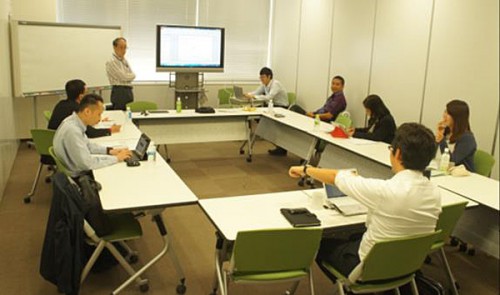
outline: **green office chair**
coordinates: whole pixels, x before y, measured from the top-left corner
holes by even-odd
[[[43,110],[44,118],[45,118],[47,122],[49,122],[52,115],[52,111],[46,110],[44,112]]]
[[[228,267],[221,270],[220,263],[216,258],[216,268],[219,285],[222,294],[228,294],[228,279],[235,283],[266,283],[290,281],[296,281],[289,294],[293,294],[298,286],[299,282],[302,278],[309,277],[311,295],[314,294],[313,281],[310,266],[318,250],[322,234],[322,229],[274,229],[270,230],[242,231],[238,233],[231,256]]]
[[[141,112],[149,110],[157,110],[158,108],[157,104],[153,102],[147,101],[137,101],[126,104],[126,107],[130,107],[131,111],[134,112]]]
[[[432,252],[438,251],[444,266],[453,294],[458,295],[457,284],[452,273],[444,251],[445,240],[452,234],[453,230],[464,211],[467,204],[467,202],[464,202],[456,204],[443,207],[436,226],[436,230],[440,230],[440,233],[437,238],[434,242],[431,247]]]
[[[36,151],[41,156],[40,161],[38,169],[30,192],[23,199],[24,203],[30,203],[36,189],[40,176],[42,170],[44,165],[48,165],[50,167],[54,164],[54,160],[52,159],[49,151],[49,147],[51,147],[55,133],[55,130],[41,129],[32,129],[31,132]],[[46,182],[50,182],[50,176],[46,178]]]
[[[84,231],[87,237],[86,241],[88,244],[96,246],[96,248],[82,271],[80,281],[82,284],[104,248],[107,248],[114,257],[130,276],[134,275],[136,272],[129,263],[133,263],[137,261],[137,252],[133,251],[125,242],[127,240],[132,240],[140,238],[142,235],[142,229],[139,222],[134,218],[132,214],[126,213],[109,215],[109,218],[113,231],[109,234],[105,236],[99,237],[89,223],[85,219],[84,224]],[[149,290],[149,285],[148,280],[139,277],[135,280],[141,292],[145,292]],[[126,257],[123,257],[113,244],[114,242],[118,242],[130,254]]]
[[[57,167],[57,171],[58,171],[66,175],[67,176],[71,176],[70,172],[62,161],[55,154],[53,146],[50,146],[49,148],[49,152],[52,157],[55,161]]]
[[[365,258],[351,273],[347,278],[343,275],[327,262],[320,263],[333,275],[337,278],[338,289],[341,295],[344,295],[344,286],[351,292],[355,294],[381,292],[395,289],[398,294],[398,288],[410,282],[413,294],[418,294],[417,288],[414,278],[416,270],[419,270],[431,248],[433,243],[442,232],[438,231],[430,234],[417,235],[396,239],[389,240],[376,243]]]
[[[289,109],[294,105],[296,104],[297,96],[296,98],[296,93],[292,92],[289,92],[287,93],[289,105],[288,109]]]
[[[233,88],[222,88],[218,90],[218,101],[219,99],[218,106],[220,108],[231,108],[233,107],[230,101],[230,96],[231,98],[234,94],[234,92]]]
[[[344,111],[345,112],[340,113],[335,120],[335,123],[341,125],[345,127],[343,128],[350,128],[352,125],[352,118],[351,120],[350,115],[348,112]]]
[[[477,173],[484,176],[489,177],[492,169],[495,163],[495,160],[493,156],[486,152],[482,150],[477,149],[474,155],[474,164],[476,172]]]

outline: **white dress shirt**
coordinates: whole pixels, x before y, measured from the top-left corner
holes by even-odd
[[[438,188],[418,171],[406,170],[401,171],[388,180],[370,179],[355,175],[351,171],[343,170],[337,174],[335,182],[339,189],[347,195],[357,200],[368,208],[366,225],[367,229],[363,236],[358,253],[362,262],[375,242],[412,235],[430,233],[434,231],[441,209],[441,197]]]
[[[113,54],[110,60],[106,64],[106,71],[110,84],[114,86],[131,86],[131,82],[135,79],[136,75],[135,74],[130,67],[128,61],[124,58],[120,58],[114,54]]]
[[[80,176],[83,172],[108,166],[119,162],[115,156],[107,155],[107,147],[90,142],[85,133],[86,127],[75,112],[63,121],[57,130],[54,137],[53,142],[54,151],[57,157],[65,164],[67,169],[71,172],[72,177]]]
[[[257,100],[263,100],[267,102],[272,99],[274,106],[282,106],[286,107],[289,105],[287,92],[286,91],[279,81],[272,79],[267,86],[263,85],[263,84],[258,88],[250,94],[254,95]]]

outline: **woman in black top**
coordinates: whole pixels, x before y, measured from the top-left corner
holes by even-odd
[[[357,128],[349,130],[349,134],[353,137],[385,142],[390,144],[393,140],[396,129],[395,121],[390,112],[378,95],[372,94],[364,98],[363,104],[366,110],[366,114],[369,115],[368,126],[364,128]]]

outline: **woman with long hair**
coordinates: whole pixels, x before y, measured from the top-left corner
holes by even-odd
[[[374,94],[371,94],[364,99],[363,103],[366,113],[369,118],[367,127],[361,128],[357,128],[349,130],[349,135],[353,136],[353,137],[385,142],[390,144],[393,140],[396,129],[395,121],[392,115],[379,96]]]
[[[448,148],[450,152],[450,161],[455,163],[455,165],[464,165],[466,169],[472,172],[475,172],[474,161],[474,157],[477,147],[475,139],[470,127],[469,118],[469,108],[466,102],[459,100],[451,100],[446,106],[442,119],[438,124],[436,134],[436,141],[439,145],[441,153],[444,152],[444,148]]]

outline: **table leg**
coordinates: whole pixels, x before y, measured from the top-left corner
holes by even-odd
[[[176,289],[177,294],[184,294],[186,290],[185,283],[185,278],[184,274],[177,257],[174,252],[172,247],[169,248],[169,241],[167,231],[160,213],[158,213],[153,216],[153,220],[156,224],[164,241],[164,246],[158,254],[139,270],[126,281],[111,293],[114,294],[118,294],[138,277],[158,261],[170,250],[171,257],[177,272],[180,278],[179,283]]]
[[[216,232],[216,242],[215,261],[216,265],[215,274],[213,282],[213,286],[212,291],[209,295],[216,295],[218,290],[221,289],[221,295],[225,295],[226,291],[222,283],[219,287],[219,282],[222,282],[222,267],[223,263],[226,259],[227,253],[231,243],[223,238],[222,234],[220,232]]]

